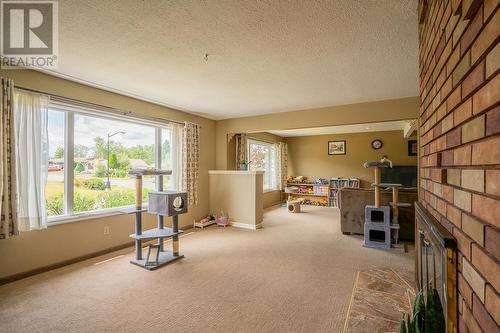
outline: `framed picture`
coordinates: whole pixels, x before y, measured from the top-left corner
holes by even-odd
[[[344,140],[340,140],[342,141],[328,141],[328,154],[331,155],[345,155],[346,153],[346,141]]]
[[[408,156],[417,156],[418,149],[417,140],[409,140],[408,143]]]

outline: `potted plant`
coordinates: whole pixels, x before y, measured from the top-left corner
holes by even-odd
[[[444,312],[437,290],[431,286],[427,289],[426,296],[422,290],[416,296],[413,307],[413,314],[406,314],[400,323],[400,333],[445,333],[446,331]]]

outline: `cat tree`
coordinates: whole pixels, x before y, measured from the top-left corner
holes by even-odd
[[[403,203],[399,202],[399,189],[403,184],[385,183],[381,183],[381,168],[392,168],[392,163],[385,155],[380,162],[368,162],[364,163],[364,168],[374,168],[374,182],[371,187],[374,187],[374,205],[369,205],[365,206],[364,240],[363,246],[368,247],[389,249],[392,244],[399,244],[399,207],[410,207],[411,205],[407,203]],[[392,202],[389,203],[390,206],[381,206],[381,188],[392,188]],[[392,206],[392,221],[390,216]]]
[[[135,214],[135,233],[129,236],[135,241],[135,248],[136,252],[135,259],[131,260],[131,263],[149,270],[153,270],[184,257],[185,256],[179,254],[179,235],[183,232],[178,227],[178,215],[187,212],[187,193],[183,192],[169,191],[163,191],[163,175],[171,175],[171,171],[155,169],[131,169],[128,174],[135,179],[136,189],[135,207],[125,213]],[[142,203],[142,183],[144,175],[149,175],[156,176],[156,192],[148,192],[149,200],[147,209],[143,208]],[[142,213],[147,211],[157,215],[157,228],[146,230],[142,230]],[[152,240],[157,238],[157,244],[149,244],[146,258],[143,258],[142,251],[142,242]],[[164,249],[164,239],[172,237],[172,251],[168,251]],[[172,228],[168,228],[164,226],[164,216],[172,216]],[[151,260],[151,256],[154,251],[154,260]]]

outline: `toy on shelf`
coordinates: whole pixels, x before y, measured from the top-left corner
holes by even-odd
[[[392,168],[392,162],[384,155],[380,162],[368,162],[364,163],[364,168],[374,168],[374,177],[375,181],[372,185],[375,190],[375,199],[374,205],[366,205],[365,210],[364,239],[363,246],[388,249],[393,244],[399,244],[399,207],[410,207],[412,204],[399,202],[399,189],[403,184],[380,183],[381,168]],[[392,220],[390,219],[391,207],[380,205],[380,188],[392,188],[392,201],[389,205],[392,206]]]
[[[290,183],[297,183],[295,184],[305,183],[307,181],[307,177],[303,176],[298,176],[296,177],[291,176],[287,177],[287,182]]]
[[[292,199],[292,194],[295,194],[299,192],[299,188],[295,186],[289,186],[285,187],[285,193],[289,194],[288,195],[288,197],[287,201],[291,201]]]
[[[328,185],[328,180],[323,178],[319,178],[315,180],[314,183],[315,184],[321,184]]]

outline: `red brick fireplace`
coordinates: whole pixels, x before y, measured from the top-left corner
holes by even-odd
[[[499,102],[500,92],[500,48],[498,44],[500,32],[499,0],[419,0],[419,33],[420,97],[419,134],[419,201],[423,209],[451,233],[456,240],[458,249],[456,279],[458,291],[457,304],[458,318],[457,323],[459,332],[499,332],[500,314],[500,110]]]

